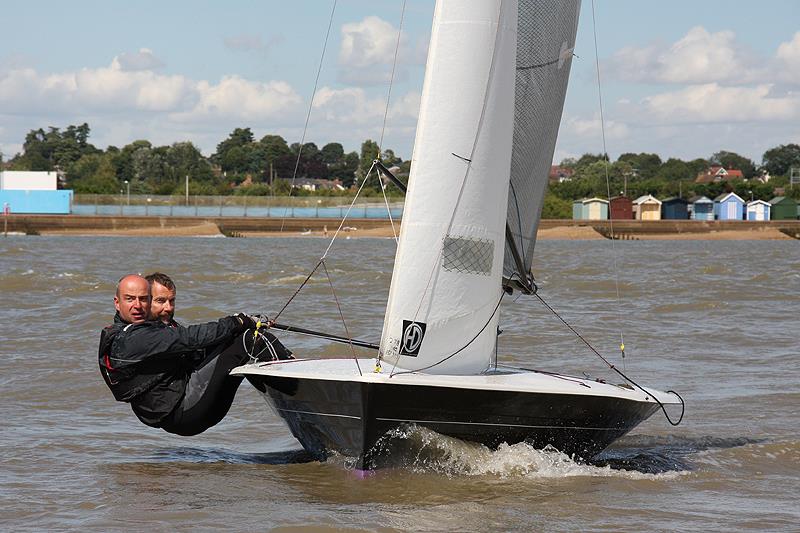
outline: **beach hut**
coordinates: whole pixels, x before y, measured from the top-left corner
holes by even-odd
[[[770,200],[769,202],[771,206],[771,220],[793,220],[798,218],[798,202],[792,198],[784,196],[779,196]]]
[[[661,220],[661,208],[662,202],[651,195],[648,194],[633,200],[633,214],[635,219],[640,220]]]
[[[610,199],[610,218],[617,220],[631,220],[633,217],[632,203],[631,199],[626,196],[618,196]]]
[[[588,220],[606,220],[608,217],[608,201],[600,198],[595,197],[586,199],[578,200],[573,203],[573,219]]]
[[[747,221],[766,221],[770,220],[770,216],[771,204],[762,200],[753,200],[755,201],[748,202],[746,207],[747,217]]]
[[[681,220],[686,220],[689,218],[688,213],[688,200],[678,197],[671,197],[662,201],[661,214],[662,219]]]
[[[743,199],[734,193],[723,193],[714,199],[714,209],[716,220],[744,220],[745,203]]]
[[[695,196],[690,198],[688,207],[690,214],[690,218],[693,220],[714,220],[714,201],[705,196]]]
[[[583,212],[583,206],[584,208],[583,200],[575,200],[573,203],[573,220],[581,220],[585,219]]]

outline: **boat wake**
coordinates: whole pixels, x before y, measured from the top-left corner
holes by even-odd
[[[551,446],[539,450],[524,442],[512,445],[504,444],[493,450],[481,445],[447,437],[418,426],[406,426],[387,434],[378,443],[379,466],[386,468],[403,468],[418,472],[435,473],[450,476],[477,476],[490,475],[508,478],[622,477],[632,479],[672,479],[692,472],[695,468],[689,456],[694,453],[710,449],[738,447],[757,442],[753,439],[702,437],[697,438],[637,436],[625,438],[589,462],[568,455]],[[344,466],[348,466],[348,459],[340,458]]]

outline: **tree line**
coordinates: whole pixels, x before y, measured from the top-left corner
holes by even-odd
[[[59,185],[83,194],[117,194],[129,186],[131,194],[183,194],[187,175],[189,179],[189,193],[195,195],[226,195],[230,194],[289,195],[292,178],[338,181],[347,189],[364,179],[380,149],[376,142],[368,139],[362,143],[360,152],[346,152],[340,143],[329,143],[320,148],[313,142],[288,144],[280,135],[267,135],[257,140],[249,128],[237,128],[218,144],[215,153],[206,158],[192,142],[177,142],[168,146],[156,146],[146,140],[136,140],[122,147],[110,146],[102,150],[89,143],[90,127],[85,123],[78,126],[71,125],[64,129],[54,127],[32,130],[26,135],[21,152],[1,165],[9,170],[56,171],[64,178]],[[400,166],[399,174],[407,179],[410,162],[405,162],[390,149],[383,149],[380,155],[384,166]],[[365,189],[366,194],[380,194],[380,181],[373,179]],[[315,194],[338,194],[333,190],[324,190]],[[390,194],[401,194],[390,187],[385,190]],[[302,189],[291,194],[309,194]]]
[[[573,172],[569,179],[549,186],[542,213],[543,218],[572,218],[572,201],[584,198],[614,196],[624,194],[632,199],[649,193],[660,199],[676,196],[687,198],[694,196],[705,196],[712,199],[723,193],[734,192],[747,201],[758,199],[768,201],[776,195],[776,189],[784,189],[784,194],[800,199],[800,186],[789,187],[791,167],[800,170],[800,145],[790,143],[771,148],[764,153],[760,165],[734,152],[720,151],[713,154],[707,159],[700,158],[689,161],[671,158],[664,161],[655,153],[624,153],[613,163],[606,154],[586,154],[577,159],[564,159],[559,166]],[[728,170],[734,169],[742,171],[743,179],[705,183],[695,183],[697,176],[709,169],[713,165],[719,165]]]
[[[207,158],[190,142],[177,142],[168,146],[155,146],[147,140],[137,140],[120,148],[112,145],[102,151],[89,142],[90,126],[86,123],[67,127],[31,130],[25,137],[23,151],[4,163],[0,157],[2,167],[11,170],[58,171],[65,180],[59,185],[84,194],[117,194],[128,185],[132,194],[183,194],[187,175],[190,195],[248,194],[253,195],[288,195],[292,177],[339,181],[346,190],[363,180],[380,148],[369,138],[362,143],[360,152],[346,152],[340,143],[329,143],[320,148],[314,142],[289,144],[282,136],[269,134],[257,140],[250,128],[236,128],[218,144],[214,153]],[[560,166],[572,172],[569,181],[550,184],[541,214],[545,218],[570,218],[573,200],[589,197],[623,194],[634,198],[648,193],[658,197],[702,195],[713,198],[724,192],[735,192],[744,199],[772,199],[777,188],[784,188],[787,195],[800,199],[800,187],[789,188],[789,175],[792,167],[800,169],[800,145],[790,143],[771,148],[764,153],[760,165],[737,153],[726,151],[716,152],[707,159],[700,158],[689,161],[671,158],[664,161],[655,153],[624,153],[613,163],[607,154],[589,154],[561,161]],[[745,179],[707,183],[695,183],[696,176],[712,165],[740,170]],[[404,161],[389,148],[380,153],[383,165],[399,167],[398,176],[406,182],[411,161]],[[380,194],[380,181],[373,179],[365,189],[367,195]],[[312,194],[353,194],[327,189]],[[386,187],[386,193],[402,194],[394,187]],[[293,190],[291,194],[311,194],[303,190]],[[770,175],[769,181],[763,182],[764,172]]]

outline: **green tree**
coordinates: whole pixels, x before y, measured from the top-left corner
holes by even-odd
[[[380,150],[378,144],[370,139],[366,139],[362,144],[358,167],[355,173],[356,178],[359,183],[364,179],[372,166],[374,160],[379,156]]]
[[[340,164],[345,154],[343,147],[340,143],[333,142],[325,145],[321,150],[321,157],[323,162],[330,166]]]
[[[621,162],[626,162],[630,165],[634,175],[643,179],[649,179],[656,176],[662,164],[660,157],[656,154],[648,153],[641,153],[637,154],[629,153],[624,153],[617,160]]]
[[[116,194],[122,189],[121,182],[117,179],[114,167],[111,160],[111,156],[106,154],[88,154],[83,156],[77,161],[71,164],[67,171],[67,184],[78,194]]]
[[[762,157],[762,163],[765,169],[773,176],[788,176],[792,167],[796,167],[800,168],[800,145],[791,143],[784,145],[780,145],[770,149],[765,152]]]
[[[680,159],[672,158],[663,163],[658,171],[658,175],[663,178],[670,181],[693,181],[696,175],[688,164]]]
[[[547,219],[567,219],[572,218],[572,204],[570,201],[560,198],[554,194],[548,192],[545,196],[542,209],[542,218]]]
[[[228,138],[218,144],[216,152],[211,158],[213,162],[219,165],[223,171],[245,172],[246,168],[245,164],[248,159],[246,149],[252,144],[254,139],[253,134],[250,128],[235,128]],[[228,157],[228,152],[238,148],[238,154]],[[238,164],[243,165],[238,167],[229,165]]]

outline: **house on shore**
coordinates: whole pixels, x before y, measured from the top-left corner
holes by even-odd
[[[661,208],[662,202],[650,194],[642,196],[632,201],[633,215],[635,220],[661,220]]]
[[[626,196],[617,196],[610,199],[610,218],[616,220],[629,220],[633,219],[633,211],[631,199]]]
[[[714,199],[714,211],[716,220],[743,220],[745,211],[745,203],[743,199],[733,192],[721,194]]]
[[[608,201],[600,198],[594,197],[573,202],[573,219],[578,220],[604,220],[608,219]]]
[[[771,199],[769,202],[771,206],[771,220],[793,220],[798,218],[798,202],[792,198],[784,196],[778,196]]]
[[[702,184],[725,182],[744,178],[742,171],[737,169],[726,169],[720,165],[712,165],[706,170],[698,174],[695,179],[695,183]]]
[[[688,209],[692,220],[698,220],[713,221],[715,217],[714,212],[714,201],[705,196],[695,196],[689,199]]]
[[[558,166],[559,165],[551,165],[549,175],[549,183],[561,183],[571,181],[575,171],[571,168]]]
[[[762,200],[753,200],[755,201],[748,202],[746,206],[746,212],[747,214],[746,219],[749,221],[769,221],[770,219],[771,204]]]
[[[671,197],[662,201],[661,214],[662,219],[679,220],[686,220],[689,218],[688,213],[688,200],[678,197]]]

